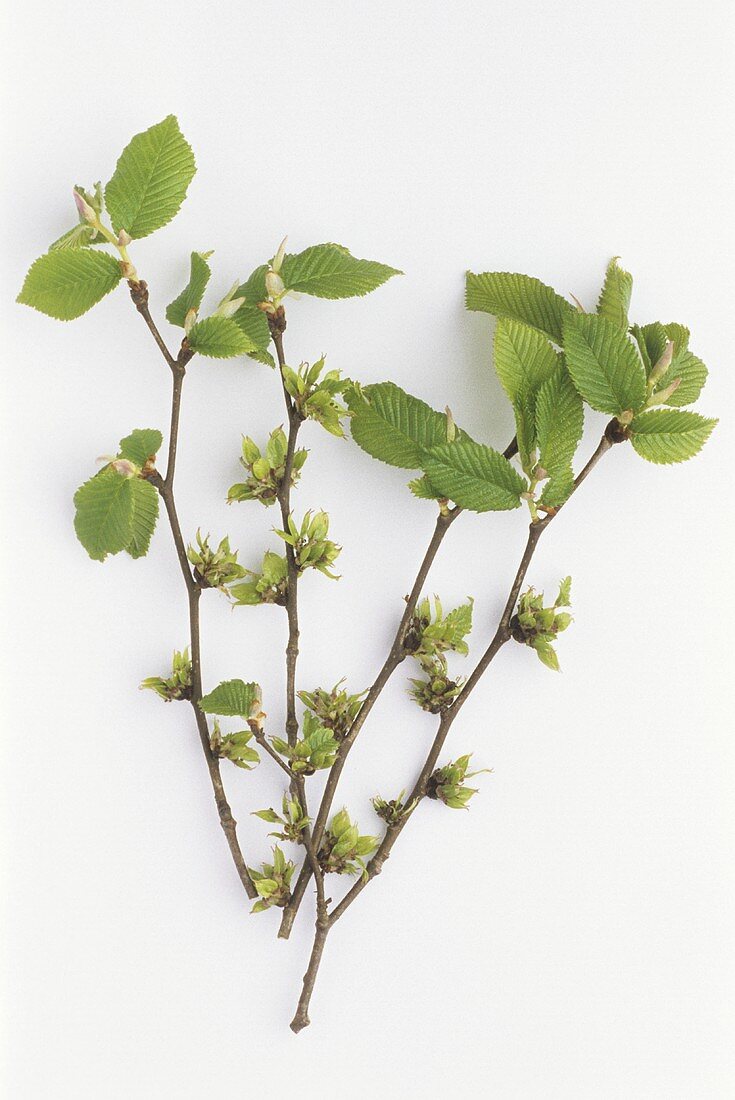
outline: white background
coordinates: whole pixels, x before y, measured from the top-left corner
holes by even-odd
[[[28,0],[15,8],[2,52],[6,95],[3,295],[6,431],[3,463],[5,632],[6,932],[6,1091],[13,1100],[276,1095],[716,1100],[733,1094],[733,784],[729,495],[732,466],[732,9],[727,0],[611,3],[137,3],[75,6]],[[513,427],[490,364],[490,319],[462,310],[465,269],[531,272],[593,308],[606,261],[618,252],[635,276],[634,319],[686,322],[711,375],[700,409],[724,419],[700,458],[680,468],[656,468],[617,447],[542,541],[529,580],[548,589],[572,573],[575,623],[559,645],[564,674],[554,676],[522,648],[508,645],[454,727],[446,754],[474,751],[477,765],[492,768],[468,814],[422,806],[383,874],[337,927],[327,949],[308,1030],[297,1038],[287,1029],[309,949],[310,917],[287,944],[276,940],[274,914],[250,919],[221,834],[190,712],[135,689],[187,641],[185,602],[167,529],[161,524],[148,559],[90,562],[73,536],[72,492],[132,427],[167,425],[170,377],[122,288],[77,323],[64,325],[12,304],[28,264],[73,220],[70,185],[108,178],[127,139],[173,111],[196,152],[199,170],[176,222],[133,248],[157,316],[184,283],[190,249],[214,249],[214,296],[268,257],[286,232],[294,250],[328,239],[406,271],[368,299],[334,303],[305,299],[289,307],[287,349],[293,363],[320,355],[362,382],[391,378],[454,415],[475,436],[504,447]],[[308,461],[295,507],[325,506],[343,550],[339,585],[314,575],[303,582],[301,686],[368,683],[377,669],[433,525],[432,505],[413,500],[397,472],[307,424]],[[262,439],[283,417],[275,375],[250,361],[194,361],[186,382],[178,492],[184,532],[229,533],[247,565],[257,564],[276,516],[255,505],[225,506],[244,430]],[[474,659],[487,644],[525,538],[519,512],[463,518],[453,528],[428,585],[450,604],[475,595]],[[367,798],[411,784],[435,723],[408,702],[401,670],[357,745],[340,795],[368,832],[377,825]],[[205,684],[236,676],[261,681],[272,729],[282,721],[283,614],[276,608],[235,610],[213,592],[203,598]],[[253,775],[224,767],[247,858],[267,857],[265,827],[248,813],[279,798],[281,782],[266,763]],[[592,449],[604,419],[589,417],[584,447]]]

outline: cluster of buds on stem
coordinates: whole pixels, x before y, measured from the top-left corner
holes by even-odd
[[[338,744],[332,731],[323,727],[311,712],[307,711],[303,715],[302,737],[292,745],[280,738],[272,737],[271,742],[274,749],[286,759],[291,770],[295,774],[308,776],[318,770],[331,767],[335,760]]]
[[[307,363],[302,363],[297,371],[284,365],[283,372],[284,386],[294,402],[295,408],[302,419],[310,419],[318,422],[330,433],[339,437],[344,437],[344,431],[340,420],[348,413],[346,407],[335,399],[348,388],[349,382],[341,377],[340,370],[332,370],[322,374],[326,358],[323,356],[311,366]]]
[[[355,875],[361,872],[364,876],[368,875],[363,858],[374,851],[379,842],[378,836],[360,835],[358,825],[352,823],[346,809],[342,809],[332,819],[324,834],[318,853],[318,861],[324,872],[342,874]]]
[[[252,913],[261,912],[273,907],[283,908],[287,905],[291,897],[290,885],[296,865],[291,861],[287,861],[280,847],[276,845],[273,850],[273,864],[262,863],[260,871],[248,867],[248,872],[259,896],[251,909]]]
[[[172,674],[166,679],[156,676],[143,680],[139,686],[141,690],[147,689],[153,691],[166,702],[191,699],[192,691],[192,667],[188,647],[182,652],[174,651],[172,662]]]
[[[466,635],[471,631],[473,600],[461,605],[445,615],[439,598],[435,597],[433,611],[429,598],[420,601],[406,631],[403,641],[404,649],[418,660],[425,678],[411,680],[410,694],[421,707],[431,713],[439,713],[450,707],[461,690],[464,681],[450,677],[445,653],[451,652],[466,656],[468,650]]]
[[[282,814],[278,814],[273,808],[269,808],[253,812],[255,816],[269,823],[280,825],[280,830],[268,834],[284,841],[300,844],[303,840],[303,834],[310,822],[310,818],[306,815],[299,800],[287,792],[283,794],[282,807]]]
[[[274,504],[284,480],[287,451],[287,437],[280,426],[271,433],[263,454],[251,438],[243,436],[241,463],[248,475],[245,482],[233,485],[229,490],[227,500],[229,504],[235,501],[256,500],[267,506]],[[290,487],[296,486],[308,453],[304,448],[294,452],[291,470]]]
[[[510,629],[512,637],[518,642],[532,647],[545,665],[554,670],[559,671],[559,661],[553,644],[558,634],[567,629],[572,620],[571,614],[557,609],[570,606],[571,577],[566,577],[560,584],[559,593],[552,607],[544,607],[544,593],[536,593],[531,586],[520,598],[516,614],[510,619]]]
[[[243,575],[253,578],[243,583],[229,588],[229,594],[234,603],[241,605],[276,604],[285,605],[288,586],[288,566],[285,556],[279,555],[272,551],[265,551],[260,573],[245,569]]]
[[[340,680],[329,692],[319,687],[310,692],[298,691],[298,697],[313,714],[322,726],[330,730],[338,741],[342,741],[347,735],[361,707],[367,691],[356,694],[349,694],[340,686],[345,680]]]
[[[464,781],[491,769],[482,769],[472,772],[468,771],[471,754],[467,754],[448,764],[436,770],[430,777],[427,783],[426,792],[427,797],[441,801],[450,808],[468,808],[467,803],[477,793],[477,789],[465,786]]]
[[[372,800],[372,805],[377,815],[390,826],[396,825],[409,815],[418,803],[418,799],[413,799],[409,803],[405,803],[405,789],[403,789],[395,799],[386,800],[377,794]]]
[[[299,529],[291,514],[288,518],[288,532],[276,528],[274,532],[292,547],[295,561],[299,573],[303,573],[308,568],[313,568],[331,579],[339,579],[338,575],[330,571],[330,567],[335,561],[342,548],[326,537],[329,530],[329,517],[323,510],[314,513],[310,511],[305,514]]]
[[[228,536],[223,537],[216,550],[209,543],[209,535],[203,537],[198,529],[196,536],[197,547],[190,545],[187,550],[187,558],[193,566],[197,581],[203,587],[226,591],[226,586],[234,581],[242,578],[247,574],[247,570],[237,562],[238,551],[231,551]]]

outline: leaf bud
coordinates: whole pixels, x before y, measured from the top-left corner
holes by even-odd
[[[74,189],[73,192],[74,199],[79,215],[81,221],[85,221],[94,226],[97,222],[97,213],[78,190]]]

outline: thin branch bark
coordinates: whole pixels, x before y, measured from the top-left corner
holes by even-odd
[[[201,650],[199,606],[201,589],[192,574],[178,517],[173,488],[179,428],[182,389],[188,360],[192,356],[185,341],[177,359],[170,353],[151,317],[148,307],[148,293],[146,283],[129,283],[133,301],[147,325],[172,372],[173,380],[172,407],[167,468],[165,478],[156,472],[149,477],[164,502],[182,575],[187,591],[190,632],[190,648],[192,667],[192,682],[191,703],[221,823],[237,873],[248,897],[254,900],[258,895],[250,876],[237,838],[236,825],[222,782],[219,760],[211,749],[208,721],[198,705],[202,695]]]
[[[527,541],[495,633],[489,645],[452,706],[441,714],[436,734],[428,755],[411,792],[406,801],[407,805],[420,802],[426,795],[427,786],[452,725],[462,707],[501,648],[511,637],[510,622],[519,595],[541,535],[561,509],[530,525]],[[309,965],[304,978],[296,1015],[290,1026],[296,1032],[309,1024],[308,1010],[322,957],[327,936],[333,926],[356,899],[368,883],[381,873],[383,866],[399,836],[415,812],[415,805],[413,810],[394,824],[389,825],[379,847],[367,866],[367,873],[355,883],[338,905],[332,909],[325,927],[317,928]],[[575,480],[573,494],[577,490],[595,466],[616,440],[617,421],[613,420],[608,426],[594,453]]]

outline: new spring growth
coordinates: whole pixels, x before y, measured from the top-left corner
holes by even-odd
[[[349,694],[340,686],[345,680],[340,680],[329,692],[321,688],[315,688],[312,692],[302,691],[297,692],[299,698],[325,728],[331,730],[337,740],[342,741],[348,733],[354,720],[359,712],[367,690],[357,694]]]
[[[226,318],[231,318],[244,303],[246,299],[243,297],[235,297],[240,284],[237,279],[226,295],[222,298],[214,312],[213,316],[218,316]]]
[[[265,287],[268,297],[266,301],[259,303],[261,309],[265,312],[273,314],[279,307],[282,299],[289,293],[286,289],[281,273],[282,266],[285,255],[285,248],[288,237],[284,237],[278,248],[274,257],[269,266],[265,276]],[[299,295],[292,294],[293,298]]]
[[[479,774],[488,773],[491,769],[482,769],[472,772],[468,771],[471,754],[467,754],[448,764],[436,770],[428,779],[426,791],[427,797],[441,801],[450,808],[468,808],[467,803],[477,793],[477,789],[465,786],[465,780],[470,779]]]
[[[251,909],[251,913],[261,912],[273,907],[283,908],[289,902],[291,895],[290,886],[295,868],[293,861],[287,861],[280,847],[276,845],[273,850],[273,864],[262,863],[260,871],[248,867],[248,872],[259,896]]]
[[[172,673],[167,679],[158,676],[150,677],[142,681],[139,686],[141,690],[148,689],[153,691],[166,702],[177,700],[187,700],[191,698],[192,690],[192,668],[188,646],[183,652],[174,651],[172,661]]]
[[[210,747],[216,756],[229,760],[238,767],[249,771],[258,764],[260,760],[259,754],[255,748],[249,747],[254,735],[253,730],[241,730],[223,734],[219,722],[216,718],[213,723],[213,731],[210,738]]]
[[[199,529],[196,534],[197,547],[190,545],[187,550],[187,558],[193,566],[196,579],[201,586],[226,591],[226,586],[236,580],[243,578],[249,572],[237,562],[238,551],[231,551],[228,536],[223,538],[215,550],[209,543],[209,534],[203,538]]]
[[[551,669],[559,671],[558,657],[553,644],[558,634],[567,629],[573,618],[568,612],[558,611],[560,607],[570,607],[571,577],[566,577],[560,584],[559,593],[552,607],[544,607],[544,593],[536,593],[531,586],[520,598],[516,614],[510,620],[510,629],[512,637],[517,641],[533,648],[541,661]]]
[[[280,426],[271,433],[263,454],[250,437],[243,437],[241,464],[249,476],[244,482],[236,484],[230,487],[227,498],[228,503],[235,501],[256,500],[267,506],[274,505],[285,475],[285,466],[287,451],[287,437]],[[294,452],[291,474],[290,486],[294,487],[300,479],[300,474],[308,453],[305,449],[299,449]]]
[[[405,789],[403,789],[395,799],[386,800],[377,794],[371,801],[377,815],[390,826],[395,825],[410,814],[418,803],[418,799],[414,799],[409,803],[405,804]]]
[[[314,512],[308,511],[299,528],[290,514],[288,520],[288,532],[274,528],[276,534],[293,548],[295,563],[300,574],[308,568],[314,568],[331,579],[339,579],[338,575],[331,572],[330,568],[340,553],[342,548],[326,537],[329,530],[329,516],[323,511]]]
[[[682,382],[681,376],[675,378],[659,389],[659,384],[668,374],[674,358],[674,341],[669,339],[666,343],[665,350],[652,368],[648,378],[647,387],[648,399],[646,403],[647,408],[666,403],[680,387]]]
[[[271,743],[274,749],[286,759],[292,772],[299,775],[311,775],[317,770],[331,767],[334,762],[338,747],[338,743],[332,731],[322,726],[317,718],[308,710],[304,713],[302,727],[302,737],[292,746],[279,737],[271,737]]]
[[[283,379],[287,391],[292,398],[298,412],[303,419],[310,419],[319,423],[330,433],[339,437],[344,437],[344,431],[340,420],[347,415],[347,408],[336,399],[350,384],[348,380],[342,379],[340,370],[333,370],[323,373],[326,358],[323,356],[311,366],[307,363],[302,363],[296,371],[286,365],[283,369]]]
[[[324,872],[353,875],[360,873],[367,878],[367,872],[364,857],[374,851],[379,842],[378,836],[360,835],[358,826],[351,821],[347,811],[343,807],[332,819],[324,834],[318,853],[319,864]]]
[[[276,604],[284,605],[288,586],[288,566],[285,556],[267,550],[264,555],[260,573],[244,568],[244,575],[253,578],[242,584],[232,586],[229,590],[229,594],[234,603],[241,605]]]
[[[280,830],[267,834],[282,840],[298,844],[302,842],[304,832],[310,822],[310,818],[306,815],[298,799],[286,792],[283,796],[282,803],[282,813],[278,814],[273,808],[269,808],[253,812],[253,815],[269,823],[280,825]]]
[[[404,638],[404,648],[417,659],[427,678],[423,679],[411,679],[410,694],[423,709],[431,713],[439,713],[451,706],[461,689],[463,680],[450,677],[445,653],[452,651],[462,655],[467,655],[468,648],[465,638],[472,628],[472,599],[445,615],[439,598],[435,595],[433,612],[429,598],[425,598],[418,604]]]
[[[130,261],[127,249],[132,239],[123,227],[116,235],[102,220],[104,205],[104,197],[101,183],[97,182],[91,192],[79,186],[75,186],[72,193],[79,217],[79,225],[63,236],[51,246],[51,250],[72,249],[87,246],[101,238],[117,248],[121,259],[120,267],[124,278],[134,281],[138,280],[136,269]]]

